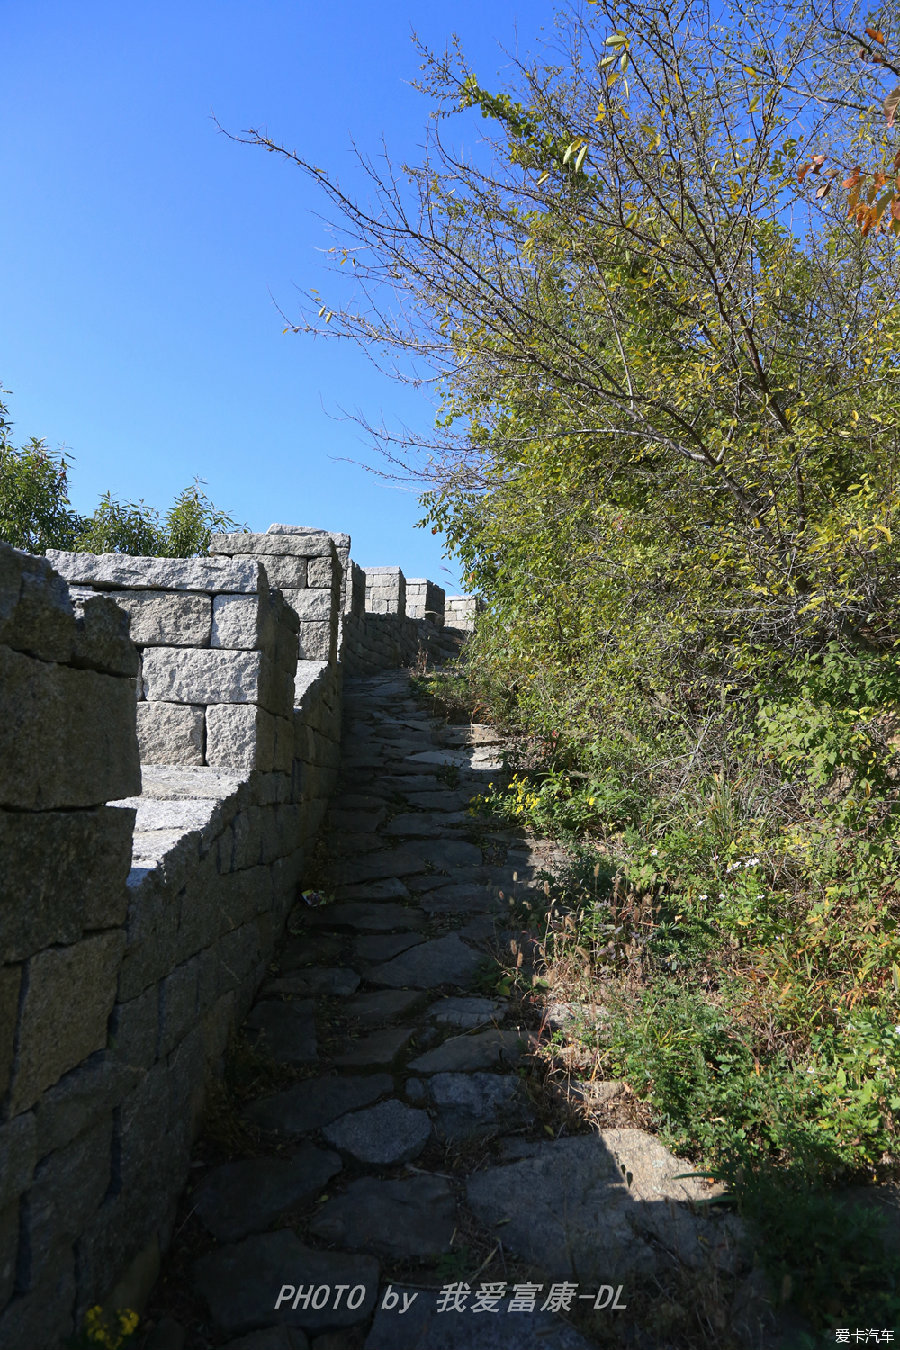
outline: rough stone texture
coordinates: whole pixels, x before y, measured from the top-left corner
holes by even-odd
[[[332,1145],[348,1153],[359,1162],[383,1166],[394,1165],[412,1160],[422,1151],[431,1133],[431,1123],[425,1112],[412,1109],[395,1100],[390,1100],[372,1107],[346,1115],[324,1128],[323,1135]]]
[[[297,997],[321,996],[346,997],[354,993],[360,984],[360,977],[355,971],[345,968],[314,967],[267,981],[260,992],[263,997],[276,997],[280,996]]]
[[[0,968],[0,1094],[5,1095],[9,1087],[12,1071],[15,1039],[22,974],[21,968],[17,967]]]
[[[63,1147],[82,1134],[97,1120],[110,1115],[139,1083],[141,1076],[139,1069],[107,1060],[100,1054],[92,1057],[72,1070],[42,1096],[35,1112],[37,1153],[41,1158]]]
[[[109,674],[136,677],[139,671],[139,657],[129,632],[129,619],[124,608],[111,598],[91,594],[75,603],[76,620],[74,645],[71,660],[72,665],[81,668],[92,669]]]
[[[341,1160],[336,1154],[307,1145],[290,1159],[256,1158],[228,1163],[214,1169],[204,1179],[195,1193],[195,1208],[202,1222],[219,1242],[234,1242],[252,1233],[275,1226],[282,1217],[317,1195],[332,1177],[341,1170]]]
[[[354,945],[354,952],[360,960],[370,962],[386,961],[425,940],[421,934],[412,932],[397,934],[375,935],[358,938]]]
[[[206,759],[209,766],[246,772],[256,767],[264,771],[274,768],[276,720],[270,713],[252,703],[221,703],[209,706],[206,711]]]
[[[675,1174],[691,1170],[643,1132],[627,1130],[541,1143],[522,1162],[490,1168],[469,1178],[466,1189],[469,1207],[489,1227],[502,1225],[504,1247],[556,1277],[613,1283],[651,1273],[658,1265],[657,1242],[683,1260],[702,1262],[705,1248],[699,1243],[701,1221],[677,1203],[692,1195],[701,1196],[702,1182],[674,1181]],[[639,1170],[632,1174],[628,1162]]]
[[[0,811],[0,950],[6,960],[24,960],[46,946],[74,943],[86,929],[116,926],[124,921],[127,902],[125,883],[130,861],[134,811],[118,807],[100,807],[82,811],[24,813]]]
[[[427,1085],[433,1101],[438,1110],[437,1129],[447,1138],[462,1140],[501,1129],[513,1129],[527,1123],[532,1116],[524,1086],[516,1076],[493,1073],[437,1073]]]
[[[371,1025],[403,1015],[413,1008],[421,999],[422,995],[416,991],[394,990],[389,989],[361,994],[344,1005],[343,1010],[346,1016],[367,1025]]]
[[[0,643],[48,662],[69,662],[72,656],[75,632],[73,607],[65,582],[55,573],[46,559],[18,551],[0,540]]]
[[[514,1030],[493,1029],[452,1037],[438,1047],[412,1060],[409,1067],[416,1072],[422,1074],[449,1072],[467,1072],[493,1067],[501,1063],[509,1065],[515,1064],[522,1055],[524,1046],[519,1033]]]
[[[172,703],[140,701],[137,707],[137,730],[141,764],[181,764],[187,766],[203,766],[204,718],[204,707]]]
[[[353,1067],[386,1067],[391,1065],[405,1048],[414,1034],[414,1028],[387,1028],[359,1038],[353,1041],[347,1049],[335,1057],[335,1063],[340,1066]]]
[[[253,1103],[243,1113],[250,1122],[267,1131],[285,1135],[300,1135],[326,1125],[349,1112],[365,1106],[391,1090],[393,1083],[387,1074],[335,1076],[307,1080],[291,1088]]]
[[[212,618],[211,601],[209,595],[159,591],[117,591],[115,601],[131,616],[130,635],[133,641],[141,646],[204,647],[209,644]]]
[[[446,937],[428,941],[371,970],[368,975],[371,983],[393,987],[436,988],[442,985],[464,985],[474,976],[484,958],[468,947],[454,934]]]
[[[5,705],[15,712],[0,719],[0,805],[33,810],[95,806],[140,791],[140,773],[135,726],[134,682],[124,678],[50,664],[0,646],[0,685]]]
[[[351,1250],[368,1252],[392,1260],[421,1260],[437,1257],[449,1249],[456,1225],[456,1205],[450,1185],[445,1178],[427,1175],[390,1180],[365,1177],[352,1182],[342,1195],[328,1201],[318,1212],[311,1226],[312,1233],[329,1244]]]
[[[211,537],[209,546],[211,554],[246,555],[280,555],[301,556],[306,558],[332,556],[334,546],[328,533],[311,529],[307,530],[271,530],[264,534],[244,533],[218,534]]]
[[[466,1029],[470,1029],[491,1024],[496,1018],[502,1015],[505,1005],[502,1001],[485,998],[455,996],[443,999],[429,1007],[429,1016],[440,1025],[448,1025]]]
[[[215,595],[212,600],[212,621],[210,647],[217,648],[252,650],[265,647],[273,638],[273,616],[268,606],[262,604],[258,596],[236,595]]]
[[[283,1326],[322,1331],[367,1320],[375,1304],[379,1274],[378,1262],[369,1257],[312,1251],[288,1230],[251,1237],[237,1244],[220,1248],[196,1262],[194,1282],[206,1301],[215,1324],[231,1336],[272,1322],[275,1302],[283,1285],[289,1281],[296,1287],[328,1285],[365,1286],[366,1296],[360,1306],[351,1311],[343,1301],[339,1308],[330,1307],[317,1310],[283,1304],[277,1314]]]
[[[315,1029],[313,1015],[314,1006],[311,1002],[289,1003],[267,1001],[257,1005],[246,1021],[245,1028],[259,1040],[266,1053],[276,1060],[291,1064],[303,1064],[315,1060],[317,1053]]]
[[[426,918],[420,909],[389,903],[355,903],[351,902],[324,906],[320,909],[312,910],[306,917],[306,924],[325,927],[346,928],[363,931],[384,932],[398,929],[423,927]]]
[[[246,703],[262,702],[266,659],[261,652],[237,652],[218,650],[189,650],[174,648],[154,648],[144,654],[142,672],[144,694],[147,699],[190,704]]]
[[[331,869],[332,878],[337,885],[359,884],[386,878],[403,877],[427,870],[427,861],[406,848],[383,850],[360,858],[333,863]]]
[[[251,593],[268,589],[265,574],[258,563],[251,560],[204,557],[184,559],[140,557],[117,554],[70,553],[48,549],[47,561],[69,582],[106,589],[173,591],[193,591],[215,593]]]
[[[12,1083],[11,1108],[15,1114],[36,1102],[44,1090],[106,1042],[108,1017],[114,1000],[118,967],[124,946],[124,934],[117,932],[87,938],[76,945],[59,949],[52,948],[38,954],[31,960],[28,985],[20,1017],[18,1056]]]

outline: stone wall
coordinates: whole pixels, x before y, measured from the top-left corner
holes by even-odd
[[[136,1303],[152,1281],[170,1234],[210,1076],[219,1072],[227,1038],[247,1013],[294,902],[340,763],[342,676],[414,662],[420,652],[452,649],[455,634],[404,613],[400,569],[377,569],[372,592],[396,592],[396,608],[364,612],[367,576],[350,560],[348,536],[275,525],[267,534],[218,536],[210,557],[182,560],[54,553],[52,563],[0,546],[0,1142],[0,1345],[56,1350],[94,1302]]]

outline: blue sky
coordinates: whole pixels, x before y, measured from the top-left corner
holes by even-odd
[[[386,485],[345,458],[366,459],[366,440],[340,408],[427,429],[432,417],[427,403],[381,375],[353,347],[285,334],[272,298],[291,311],[297,286],[325,289],[328,236],[314,213],[325,205],[299,171],[273,156],[232,143],[217,132],[212,115],[233,132],[255,125],[352,183],[351,139],[376,154],[382,133],[394,158],[413,157],[427,121],[428,103],[409,84],[419,69],[410,31],[438,47],[455,31],[482,79],[491,80],[508,65],[501,47],[527,51],[554,11],[536,0],[419,0],[374,4],[274,0],[129,4],[104,0],[3,5],[4,78],[0,90],[0,174],[4,204],[0,226],[0,375],[19,442],[35,434],[75,455],[70,491],[76,508],[88,513],[102,491],[163,507],[198,474],[215,503],[255,530],[278,520],[350,532],[361,565],[395,564],[458,590],[457,564],[443,559],[441,540],[413,526],[420,513],[414,492]]]

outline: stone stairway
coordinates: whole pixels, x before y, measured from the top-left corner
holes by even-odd
[[[342,777],[328,817],[321,889],[299,903],[280,953],[245,1024],[246,1037],[283,1071],[283,1081],[243,1105],[235,1157],[200,1139],[179,1228],[153,1301],[145,1350],[227,1346],[231,1350],[587,1350],[589,1346],[682,1347],[657,1314],[673,1290],[730,1290],[720,1339],[696,1343],[762,1347],[771,1344],[765,1304],[745,1257],[737,1219],[699,1204],[710,1197],[708,1186],[643,1130],[548,1127],[533,1050],[541,1016],[496,995],[499,951],[528,950],[528,937],[512,928],[510,903],[553,858],[509,832],[487,832],[465,809],[501,768],[490,731],[448,726],[427,716],[403,676],[392,674],[347,682]]]

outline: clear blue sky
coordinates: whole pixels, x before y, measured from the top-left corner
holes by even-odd
[[[256,125],[352,182],[351,138],[376,153],[382,133],[397,158],[413,156],[427,121],[428,103],[409,84],[419,71],[410,31],[437,47],[455,31],[482,78],[492,80],[507,64],[501,47],[526,51],[553,16],[552,4],[528,0],[404,0],[400,3],[202,0],[130,4],[117,0],[34,0],[3,6],[4,77],[0,91],[0,376],[19,443],[35,434],[75,455],[70,494],[79,511],[91,511],[101,491],[163,507],[198,474],[214,502],[256,530],[276,520],[350,532],[354,556],[362,565],[399,564],[409,576],[429,576],[454,590],[460,585],[456,565],[443,559],[441,540],[412,526],[420,513],[414,493],[390,487],[342,457],[366,458],[366,444],[356,424],[338,419],[341,407],[426,429],[432,423],[429,406],[375,371],[353,347],[285,334],[272,297],[291,311],[297,286],[324,288],[327,233],[314,213],[325,206],[298,170],[273,156],[233,144],[217,132],[211,114],[232,132]]]

